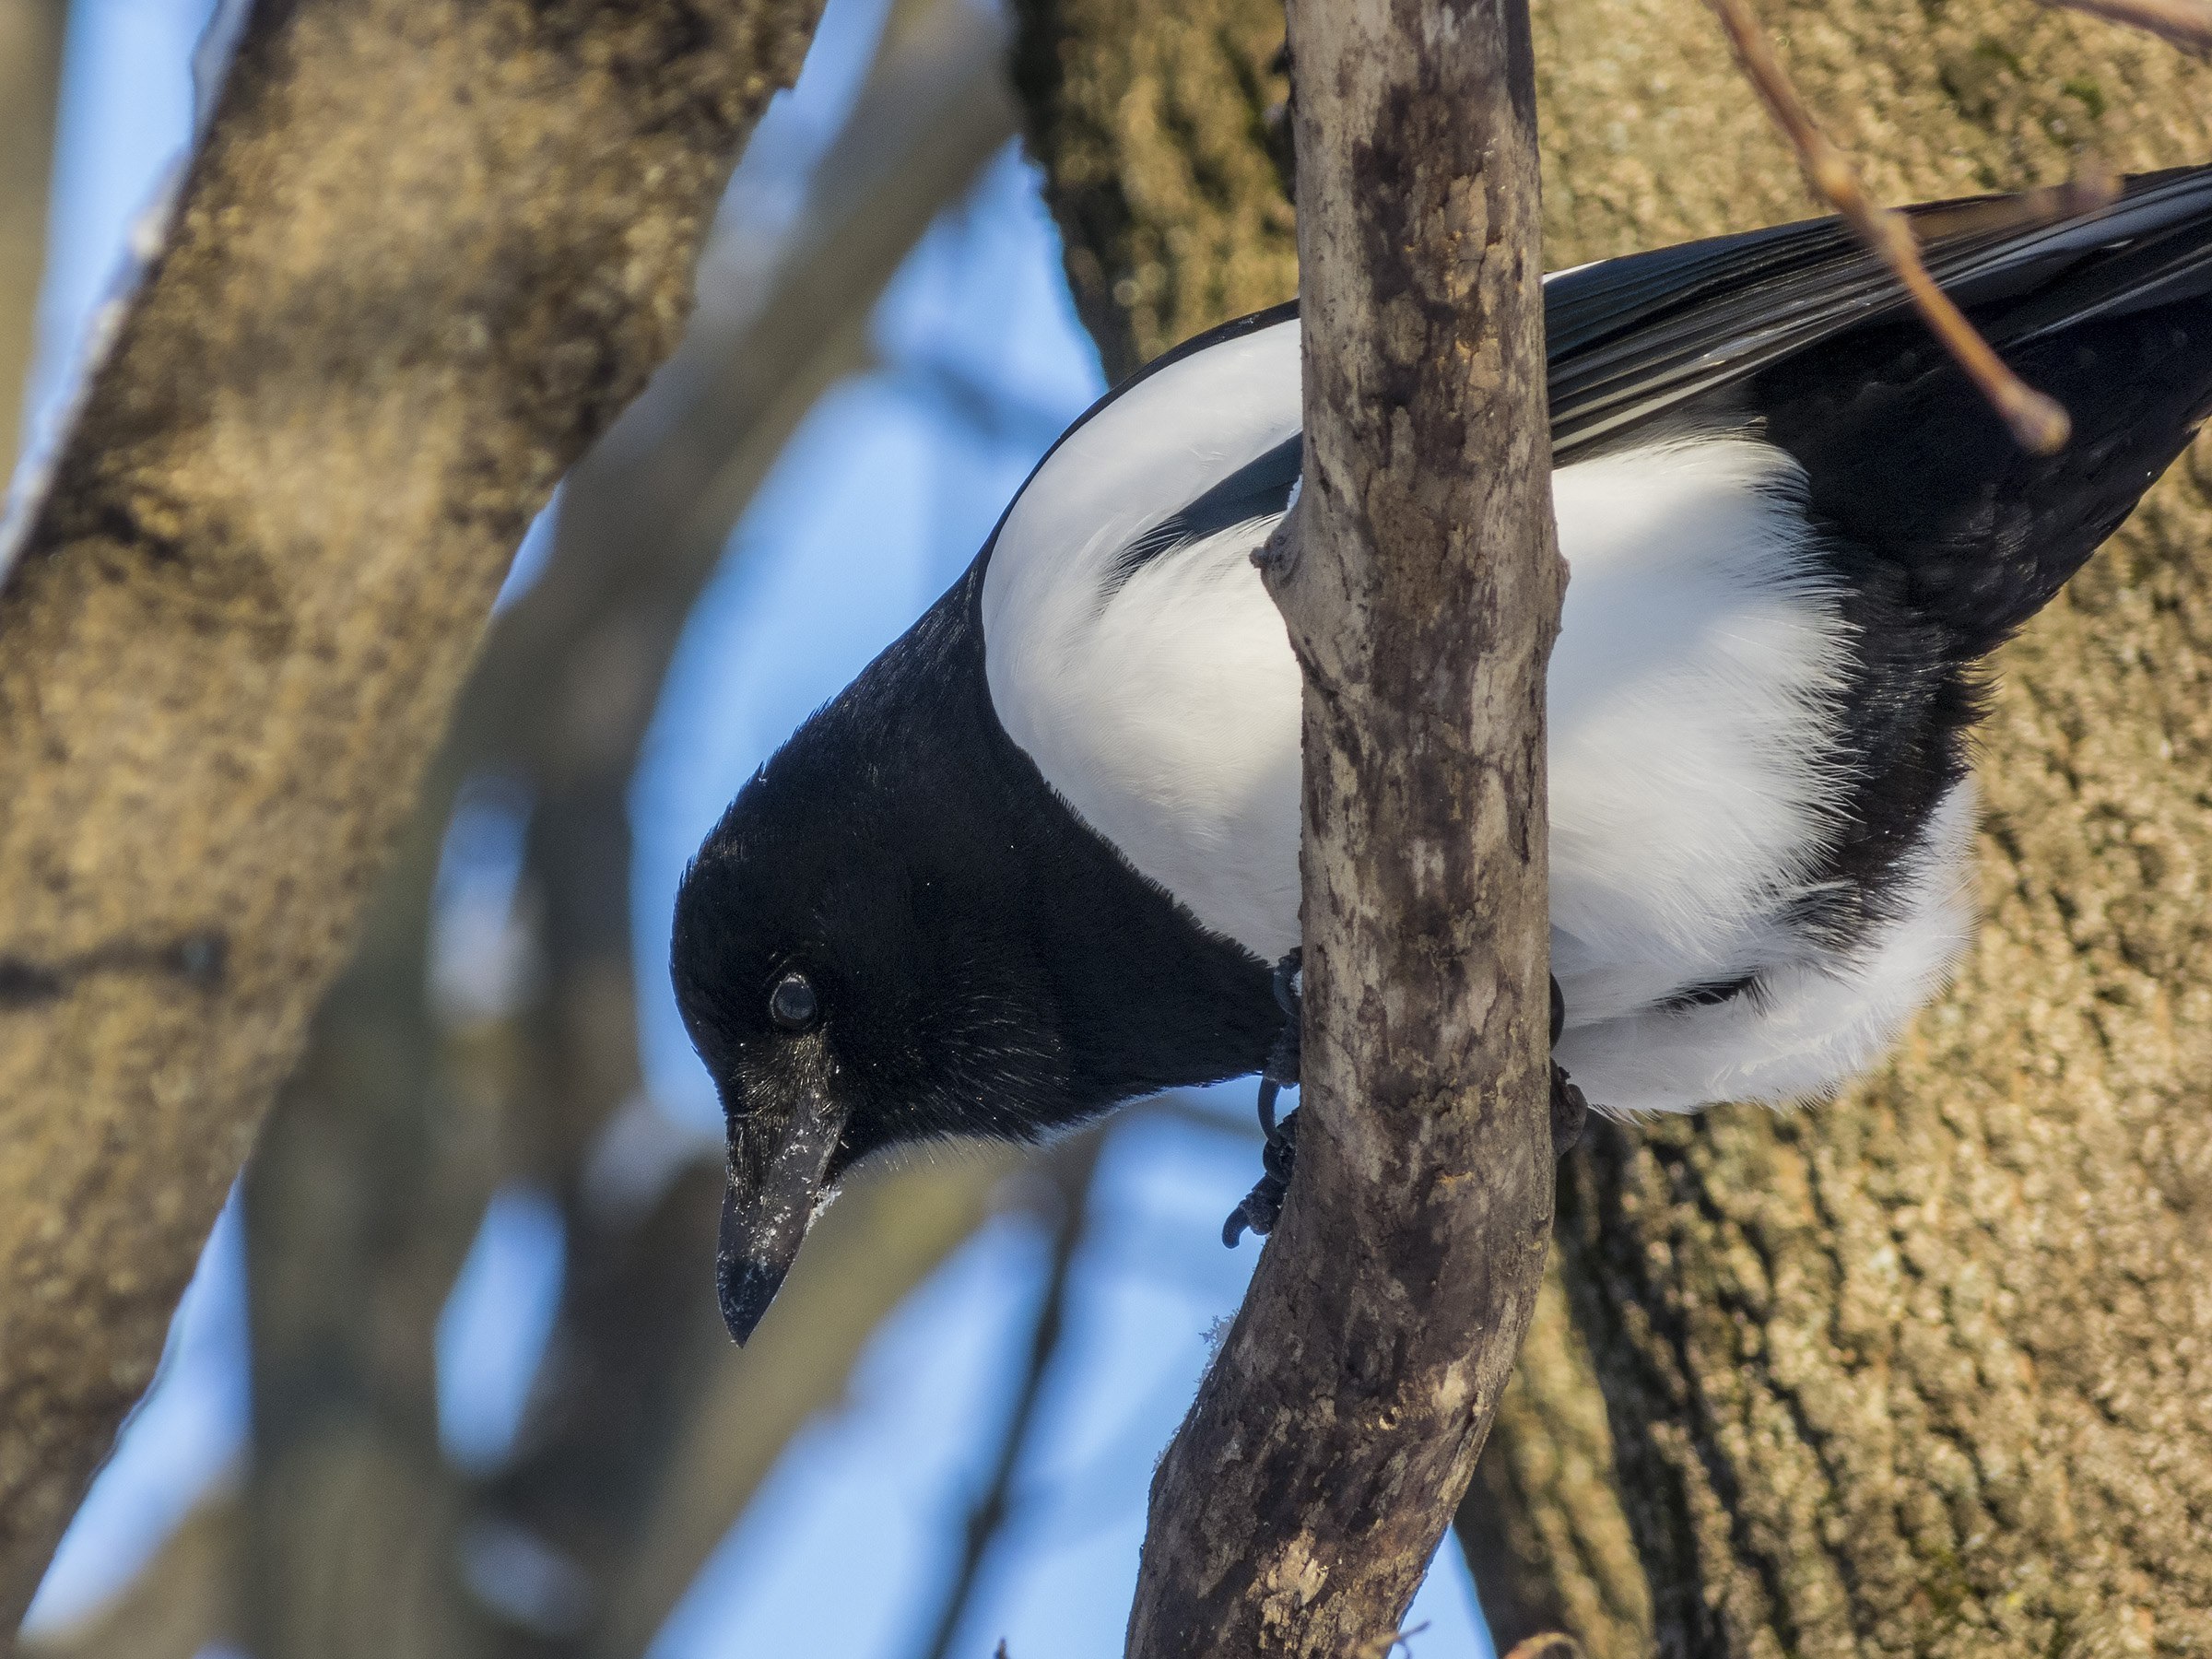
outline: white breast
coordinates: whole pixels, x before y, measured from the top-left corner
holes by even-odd
[[[1961,927],[1956,867],[1962,831],[1947,830],[1908,902],[1935,920],[1841,961],[1787,925],[1837,816],[1837,696],[1844,672],[1842,623],[1808,549],[1801,476],[1786,454],[1748,438],[1627,451],[1559,469],[1553,482],[1561,547],[1571,573],[1549,678],[1552,950],[1571,1024],[1560,1055],[1593,1099],[1623,1109],[1684,1109],[1727,1093],[1779,1098],[1819,1090],[1879,1047],[1940,973]],[[1077,813],[1208,926],[1273,961],[1298,942],[1300,682],[1279,618],[1248,559],[1270,524],[1230,530],[1147,563],[1109,594],[1111,562],[1134,537],[1298,429],[1297,327],[1288,323],[1210,349],[1145,381],[1069,436],[1008,514],[987,571],[982,604],[989,685],[1001,723]],[[1693,1009],[1654,1010],[1670,993],[1756,971],[1790,994]],[[1962,795],[1945,823],[1966,821]],[[1885,975],[1880,994],[1857,981]]]
[[[1298,942],[1299,677],[1279,618],[1247,559],[1257,532],[1226,534],[1140,568],[1109,600],[1102,595],[1114,558],[1136,536],[1300,430],[1298,327],[1289,322],[1228,341],[1151,374],[1068,434],[1012,507],[991,554],[982,601],[987,678],[1001,724],[1080,816],[1209,926],[1273,961]]]

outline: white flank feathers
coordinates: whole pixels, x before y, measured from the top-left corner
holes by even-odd
[[[1944,803],[1883,926],[1846,953],[1790,924],[1840,808],[1835,700],[1844,668],[1841,621],[1809,553],[1796,465],[1771,445],[1735,437],[1677,440],[1567,465],[1553,476],[1559,538],[1571,575],[1549,679],[1552,956],[1570,1017],[1559,1058],[1593,1100],[1617,1111],[1687,1110],[1720,1099],[1794,1100],[1824,1093],[1877,1054],[1949,969],[1971,922],[1961,877],[1972,808],[1963,786]],[[1070,433],[1014,504],[992,553],[982,599],[988,681],[1002,724],[1076,812],[1206,925],[1273,961],[1298,943],[1300,677],[1278,617],[1248,558],[1274,521],[1223,531],[1157,557],[1110,593],[1114,559],[1135,538],[1299,429],[1298,327],[1292,320],[1227,341],[1152,374]],[[1684,988],[1757,974],[1758,991],[1705,1006],[1657,1007]]]

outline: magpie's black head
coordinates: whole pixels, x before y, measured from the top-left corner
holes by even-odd
[[[724,1205],[718,1274],[725,1320],[743,1341],[772,1299],[816,1211],[853,1163],[885,1147],[962,1135],[1029,1141],[1145,1092],[1250,1071],[1264,1056],[1277,1020],[1265,969],[1238,947],[1207,935],[1118,859],[1055,798],[990,714],[978,632],[963,583],[797,734],[741,792],[688,870],[677,901],[671,969],[685,1023],[719,1088],[727,1120],[731,1180]]]
[[[858,727],[847,707],[837,704],[817,715],[740,794],[687,875],[677,904],[672,966],[688,1030],[718,1085],[727,1121],[732,1182],[724,1214],[721,1277],[725,1312],[741,1340],[764,1311],[819,1204],[854,1162],[885,1146],[964,1135],[1023,1140],[1082,1114],[1088,1102],[1071,1078],[1051,984],[1016,907],[993,884],[1015,879],[938,808],[954,778],[930,782]]]

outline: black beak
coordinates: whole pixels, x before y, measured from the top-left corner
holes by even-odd
[[[764,1315],[794,1262],[823,1197],[823,1182],[842,1126],[842,1114],[821,1097],[806,1100],[788,1123],[771,1127],[755,1121],[743,1132],[733,1133],[717,1253],[717,1290],[723,1316],[733,1338],[743,1346]]]

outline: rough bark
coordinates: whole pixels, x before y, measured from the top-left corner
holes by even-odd
[[[153,1366],[168,1312],[406,808],[518,535],[559,474],[671,347],[688,305],[691,259],[736,148],[771,91],[794,73],[815,18],[811,0],[697,6],[302,0],[257,7],[167,248],[147,274],[0,601],[0,1621],[12,1625],[93,1464]]]
[[[1490,1438],[1453,1524],[1499,1652],[1548,1631],[1573,1631],[1590,1659],[1641,1659],[1650,1648],[1651,1590],[1616,1483],[1614,1437],[1587,1347],[1569,1314],[1564,1286],[1555,1266],[1547,1271],[1516,1370],[1501,1399]]]
[[[1657,1643],[1667,1653],[2088,1654],[2212,1652],[2212,1300],[2211,1164],[2212,988],[2205,981],[2212,724],[2206,715],[2207,477],[2201,445],[2065,596],[1999,656],[1982,754],[1983,930],[1955,990],[1924,1018],[1886,1073],[1816,1112],[1787,1117],[1745,1109],[1600,1137],[1570,1169],[1562,1235],[1575,1306],[1611,1407],[1626,1504],[1652,1578]],[[1893,199],[2054,179],[2079,141],[2127,170],[2212,154],[2205,76],[2158,43],[2071,18],[1876,4],[1788,11],[1792,68]],[[1645,158],[1561,158],[1592,253],[1598,235],[1721,229],[1792,211],[1788,159],[1738,105],[1684,132],[1666,182]],[[1665,43],[1688,33],[1673,6],[1597,18],[1554,7],[1555,97],[1719,111],[1730,82],[1721,57]],[[1589,69],[1602,28],[1614,74]]]
[[[0,0],[0,480],[15,464],[19,445],[26,379],[36,352],[36,312],[42,276],[48,200],[65,15],[62,0]]]
[[[1523,6],[1374,1],[1292,10],[1304,327],[1305,486],[1264,567],[1304,671],[1304,1053],[1298,1174],[1245,1302],[1157,1476],[1128,1647],[1133,1655],[1361,1653],[1387,1643],[1466,1484],[1536,1293],[1552,1201],[1546,1047],[1544,665],[1557,625],[1562,572],[1552,543],[1544,424],[1534,90]]]
[[[1697,1122],[1603,1131],[1570,1160],[1562,1217],[1566,1296],[1547,1297],[1494,1438],[1505,1524],[1595,1653],[1687,1653],[2176,1654],[2212,1652],[2206,1356],[2212,1020],[2203,872],[2212,868],[2206,671],[2212,473],[2201,445],[2064,597],[1999,656],[1982,740],[1983,927],[1960,983],[1924,1018],[1884,1077],[1806,1116],[1728,1108]],[[2122,170],[2212,156],[2212,79],[2154,40],[1997,0],[1827,0],[1767,8],[1799,84],[1891,202],[2056,181],[2082,143]],[[1542,108],[1547,261],[1557,265],[1806,214],[1796,173],[1694,0],[1538,0],[1534,21]],[[1088,80],[1055,96],[1103,112],[1142,104],[1107,47],[1078,37],[1056,48]],[[1134,120],[1095,145],[1159,172],[1179,135]],[[1038,3],[1031,27],[1091,28],[1089,11]],[[1149,231],[1171,251],[1179,215],[1163,209]],[[1096,243],[1106,291],[1127,272]],[[1630,1575],[1616,1545],[1626,1527],[1641,1552]],[[1252,0],[1241,27],[1257,32],[1270,0]]]

